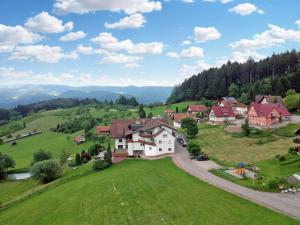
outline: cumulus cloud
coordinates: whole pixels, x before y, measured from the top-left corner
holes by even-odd
[[[238,5],[230,9],[229,8],[229,12],[233,12],[239,14],[243,16],[249,15],[255,12],[259,13],[260,14],[264,14],[264,11],[258,8],[254,4],[248,3],[241,3],[243,4],[238,4]]]
[[[23,27],[18,25],[16,26],[8,26],[1,24],[0,25],[0,52],[9,52],[13,50],[16,45],[21,44],[32,44],[37,42],[41,40],[43,37],[26,29]]]
[[[294,23],[296,23],[296,26],[297,24],[300,29],[300,20],[298,20]]]
[[[191,65],[183,64],[178,72],[180,76],[187,77],[191,77],[189,76],[197,74],[199,73],[210,68],[212,66],[208,64],[203,60],[199,60],[193,65]]]
[[[153,11],[162,10],[161,2],[157,1],[147,0],[121,0],[123,1],[117,0],[102,1],[80,0],[56,0],[53,7],[55,12],[58,14],[64,14],[73,13],[82,14],[97,11],[106,10],[114,12],[118,12],[122,11],[127,14],[142,13],[148,13]]]
[[[205,42],[211,40],[216,40],[220,38],[221,37],[221,33],[214,27],[195,27],[194,30],[194,37],[196,41],[201,42]]]
[[[78,45],[75,51],[80,54],[86,55],[90,55],[94,53],[94,49],[90,46]]]
[[[168,52],[166,55],[173,58],[202,58],[204,57],[204,53],[203,49],[199,47],[193,47],[195,46],[186,49],[183,49],[180,53],[172,52]]]
[[[226,4],[233,1],[234,0],[202,0],[205,2],[217,2],[218,1],[224,4]]]
[[[185,45],[190,45],[191,43],[191,41],[190,40],[186,40],[182,42],[182,43],[180,44],[184,46]]]
[[[138,56],[134,56],[122,54],[120,54],[112,52],[107,52],[106,51],[102,52],[102,54],[103,56],[100,62],[102,64],[133,64],[143,59],[143,57]]]
[[[138,28],[143,27],[146,22],[146,20],[142,14],[136,13],[138,14],[133,14],[129,16],[122,18],[122,19],[115,23],[105,23],[105,27],[109,29],[121,29],[134,28]]]
[[[28,19],[25,24],[25,27],[33,31],[43,33],[60,33],[66,30],[70,31],[71,30],[73,29],[73,22],[69,22],[65,24],[62,23],[64,22],[60,20],[55,17],[48,14],[48,12],[41,12],[35,16]]]
[[[14,50],[9,58],[11,60],[25,60],[41,62],[52,63],[56,63],[60,60],[64,58],[69,59],[77,59],[78,57],[77,53],[75,52],[64,54],[62,48],[58,46],[50,47],[52,46],[44,45],[29,45],[25,46],[17,46]]]
[[[69,41],[73,41],[83,39],[86,35],[86,33],[82,31],[79,31],[75,32],[71,32],[59,38],[61,39],[58,40],[65,42]]]
[[[300,30],[285,29],[280,27],[276,25],[269,24],[268,27],[269,29],[259,34],[255,34],[252,39],[242,39],[238,41],[231,43],[230,45],[233,49],[248,50],[253,50],[265,48],[269,48],[275,45],[282,44],[284,44],[287,40],[296,41],[300,42]]]
[[[144,43],[143,42],[135,44],[129,39],[125,39],[127,40],[120,41],[116,38],[110,33],[103,32],[98,35],[98,36],[91,39],[92,42],[98,44],[103,49],[108,50],[114,52],[118,52],[123,50],[128,52],[130,54],[161,54],[163,50],[164,45],[160,42],[156,42]]]
[[[182,0],[182,2],[187,3],[194,3],[194,0]]]

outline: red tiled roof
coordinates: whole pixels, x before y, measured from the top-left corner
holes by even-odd
[[[82,136],[80,135],[77,136],[73,138],[75,139],[72,139],[76,142],[82,141],[81,140]]]
[[[97,134],[108,133],[110,132],[110,126],[97,126],[96,129]]]
[[[118,138],[125,137],[136,132],[145,131],[152,129],[159,126],[163,126],[167,127],[171,129],[176,129],[171,126],[170,127],[164,119],[139,119],[137,120],[113,120],[111,125],[110,134],[111,138]],[[133,126],[138,126],[136,130],[132,129]]]
[[[167,109],[163,112],[168,113],[174,113],[174,110],[170,109]]]
[[[203,112],[207,111],[207,107],[204,105],[190,105],[189,108],[190,111],[195,112]]]
[[[261,103],[264,98],[265,98],[268,104],[276,104],[278,103],[283,104],[283,98],[281,96],[277,96],[265,95],[266,96],[262,95],[257,95],[255,98],[256,103]]]
[[[212,109],[215,114],[216,117],[234,117],[235,115],[231,107],[229,106],[213,106]]]
[[[274,109],[278,111],[278,113],[282,116],[291,116],[290,112],[288,111],[286,107],[279,103],[275,104],[266,104],[252,103],[251,106],[253,107],[259,117],[260,116],[265,117],[269,115]]]
[[[183,114],[174,114],[174,120],[175,122],[179,122],[180,123],[183,119],[187,118],[191,118],[195,120],[196,120],[196,115],[192,114],[185,114],[181,113]]]

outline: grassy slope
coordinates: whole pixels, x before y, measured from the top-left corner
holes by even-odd
[[[9,143],[0,145],[0,152],[5,153],[11,156],[16,162],[16,169],[29,168],[33,153],[41,149],[47,151],[51,151],[54,157],[58,158],[62,150],[66,150],[70,151],[73,155],[77,153],[82,150],[86,150],[91,144],[89,141],[81,145],[77,145],[73,144],[73,137],[77,134],[68,135],[60,133],[56,133],[48,131],[42,134],[22,139],[17,141],[17,145],[12,147]]]
[[[212,157],[225,162],[227,164],[239,162],[251,163],[271,158],[278,154],[286,154],[289,147],[293,147],[292,138],[281,138],[275,141],[263,144],[257,144],[259,141],[259,137],[255,138],[243,137],[234,137],[230,134],[224,133],[224,126],[214,126],[200,125],[198,140],[204,146],[203,151],[207,153]]]
[[[200,181],[177,168],[172,164],[170,158],[156,161],[126,161],[104,171],[87,175],[53,187],[42,193],[0,212],[0,224],[73,224],[117,224],[211,224],[299,224],[296,221],[233,195],[225,192]],[[31,216],[21,216],[20,212],[25,215]]]
[[[177,106],[180,114],[183,111],[181,110],[185,110],[185,113],[188,106],[188,105],[193,104],[197,104],[197,102],[193,101],[186,101],[188,102],[183,102],[170,105],[168,106],[175,111]],[[164,112],[167,108],[167,106],[156,106],[158,107],[148,108],[150,107],[145,107],[145,110],[147,114],[150,112],[152,112],[153,116],[162,115],[164,115]]]

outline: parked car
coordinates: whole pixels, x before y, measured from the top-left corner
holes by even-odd
[[[196,159],[198,161],[205,161],[209,160],[208,156],[203,154],[199,155]]]

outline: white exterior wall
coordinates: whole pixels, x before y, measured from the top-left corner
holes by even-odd
[[[121,140],[123,141],[119,142],[119,138],[117,138],[116,140],[115,138],[115,149],[118,149],[118,146],[121,145],[123,146],[123,149],[126,149],[126,139],[124,138],[120,138]]]
[[[181,128],[181,123],[177,122],[174,121],[173,126],[176,128]]]
[[[172,134],[165,130],[154,139],[156,145],[157,151],[157,155],[167,154],[170,153],[175,153],[175,138]],[[172,150],[170,151],[169,152],[169,147]],[[160,150],[161,148],[161,152]]]
[[[145,156],[157,156],[157,147],[155,146],[149,145],[145,145],[145,150],[144,152]]]
[[[243,116],[247,114],[248,109],[247,108],[239,107],[235,107],[234,110],[235,114],[239,115],[243,115]]]
[[[128,154],[129,156],[133,156],[133,151],[137,150],[142,151],[143,151],[145,150],[145,146],[138,142],[129,142],[128,145]]]
[[[235,120],[235,117],[216,117],[214,113],[212,111],[209,115],[209,120],[212,122],[220,122],[231,121]]]

